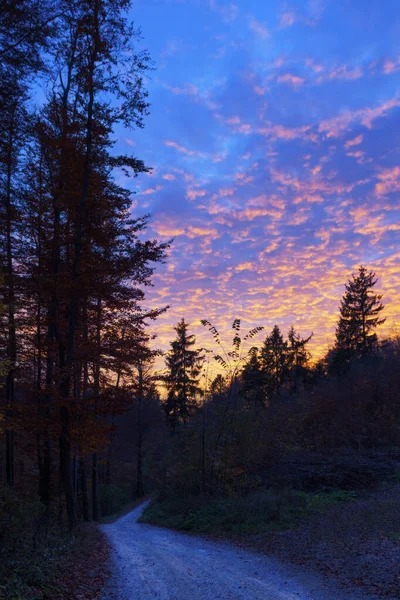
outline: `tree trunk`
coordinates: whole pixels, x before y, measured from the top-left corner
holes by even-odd
[[[94,521],[99,521],[99,510],[98,487],[98,456],[96,452],[92,456],[92,517]]]
[[[142,467],[143,438],[142,425],[142,417],[143,391],[143,370],[140,362],[138,365],[139,382],[138,397],[137,431],[137,467],[136,490],[136,497],[140,498],[144,496],[143,476]]]
[[[8,333],[7,356],[9,363],[9,369],[6,378],[6,399],[8,411],[10,411],[15,399],[15,381],[14,383],[16,360],[16,337],[15,314],[15,286],[14,279],[13,258],[12,237],[13,209],[11,197],[12,193],[12,167],[15,137],[15,115],[17,106],[15,104],[12,109],[7,148],[7,165],[5,202],[6,218],[6,292],[8,324]],[[6,429],[6,482],[12,488],[14,484],[14,432],[10,429]]]
[[[94,376],[94,403],[95,417],[98,409],[98,399],[100,391],[100,368],[101,346],[101,327],[102,307],[101,298],[97,298],[96,327],[96,354]],[[98,456],[95,452],[92,457],[92,516],[96,522],[99,518],[98,486]]]
[[[79,474],[80,496],[83,517],[85,521],[90,521],[88,491],[87,486],[86,465],[85,460],[81,458],[79,461]]]

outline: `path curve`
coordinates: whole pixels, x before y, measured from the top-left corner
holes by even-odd
[[[315,600],[367,600],[365,594],[349,593],[339,590],[323,579],[295,568],[284,565],[275,559],[241,549],[226,543],[215,542],[165,529],[137,523],[138,518],[148,503],[143,504],[114,523],[100,527],[111,543],[112,549],[111,578],[101,600]]]

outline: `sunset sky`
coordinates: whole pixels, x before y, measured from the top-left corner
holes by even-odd
[[[387,321],[382,332],[388,333],[400,319],[400,147],[400,24],[398,0],[236,0],[136,0],[132,15],[156,66],[148,85],[152,110],[142,131],[119,133],[118,146],[145,160],[154,170],[152,176],[141,176],[131,184],[137,192],[134,205],[136,214],[153,213],[150,235],[163,240],[175,237],[168,264],[156,270],[155,287],[148,295],[150,305],[171,305],[171,310],[156,323],[160,346],[165,348],[174,336],[172,326],[183,316],[190,322],[200,344],[208,339],[198,320],[206,317],[225,330],[235,318],[241,318],[245,327],[264,324],[269,331],[276,322],[286,333],[292,323],[305,336],[314,331],[311,349],[317,357],[332,341],[345,281],[361,263],[376,271],[383,294]]]

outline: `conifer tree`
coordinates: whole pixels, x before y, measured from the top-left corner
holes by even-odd
[[[242,393],[246,400],[250,404],[260,404],[265,406],[266,394],[265,383],[266,385],[266,377],[261,364],[258,349],[255,347],[251,349],[249,360],[245,365],[242,372]]]
[[[367,272],[366,267],[360,266],[357,274],[352,277],[345,286],[345,292],[340,305],[340,316],[336,332],[336,359],[346,362],[352,358],[363,356],[370,352],[376,347],[377,341],[376,328],[385,322],[385,318],[379,318],[384,306],[381,301],[382,295],[374,293],[373,289],[378,281],[374,272]]]
[[[305,369],[307,363],[310,357],[310,354],[306,347],[313,334],[306,338],[302,338],[298,332],[291,326],[288,333],[288,337],[290,361],[290,365],[293,376],[293,392],[299,393],[301,376]]]
[[[199,378],[204,358],[201,350],[192,348],[196,342],[194,335],[187,334],[189,325],[183,318],[174,329],[178,337],[171,343],[171,349],[166,358],[167,373],[165,380],[168,393],[167,399],[165,403],[165,409],[169,423],[173,430],[179,422],[185,423],[192,412],[195,405],[196,396],[201,394],[201,388],[199,384]]]
[[[285,381],[287,377],[291,359],[288,342],[284,340],[283,336],[278,325],[275,325],[270,335],[266,337],[264,344],[261,350],[261,365],[266,378],[266,387],[268,396],[272,393],[278,393]]]

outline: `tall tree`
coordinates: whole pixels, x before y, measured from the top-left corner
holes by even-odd
[[[275,325],[271,333],[267,336],[261,349],[261,358],[260,356],[262,371],[265,373],[267,394],[268,398],[272,393],[278,393],[285,382],[287,378],[291,361],[291,356],[288,342],[284,340],[283,336],[278,325]]]
[[[291,370],[293,374],[293,392],[298,393],[300,389],[300,385],[302,374],[304,379],[304,372],[308,361],[310,357],[310,354],[307,348],[307,345],[312,338],[313,334],[306,338],[302,338],[298,332],[291,326],[288,333],[288,337],[289,353],[290,357],[289,361]]]
[[[373,271],[368,272],[365,267],[360,266],[356,275],[355,273],[345,286],[345,293],[341,301],[339,321],[336,330],[336,348],[337,358],[347,361],[354,357],[364,356],[375,348],[377,344],[377,338],[376,329],[386,321],[380,316],[384,306],[381,301],[382,295],[373,292],[378,279]]]
[[[199,378],[204,359],[204,356],[201,350],[193,348],[196,342],[194,335],[187,334],[189,325],[183,318],[174,329],[177,335],[175,340],[171,344],[171,349],[166,358],[167,374],[165,378],[165,382],[168,394],[165,404],[165,408],[168,420],[172,429],[176,427],[179,422],[185,423],[192,412],[196,398],[201,392],[201,388],[199,384]]]

